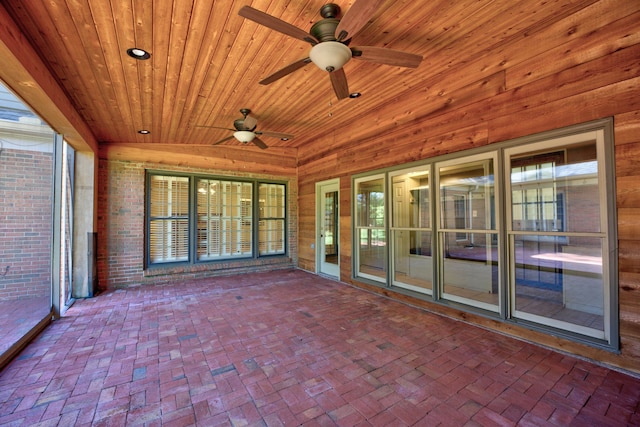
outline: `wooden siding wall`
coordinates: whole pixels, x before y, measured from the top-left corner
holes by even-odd
[[[569,17],[516,40],[501,51],[479,52],[476,57],[455,58],[455,52],[451,52],[451,61],[437,78],[426,79],[413,95],[370,112],[370,118],[299,149],[299,267],[315,271],[315,182],[340,177],[341,280],[439,312],[640,373],[640,36],[640,1],[621,2],[599,1]],[[363,284],[351,278],[351,175],[363,172],[469,149],[606,117],[614,117],[617,212],[619,243],[620,355],[525,329],[514,325],[490,320],[396,293],[388,289]],[[418,70],[431,66],[428,56]]]

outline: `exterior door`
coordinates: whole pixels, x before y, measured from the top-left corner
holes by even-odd
[[[334,277],[339,279],[340,275],[339,260],[340,256],[339,249],[339,180],[332,180],[321,183],[318,183],[316,187],[317,201],[318,208],[316,221],[318,233],[317,242],[317,272],[326,275]]]

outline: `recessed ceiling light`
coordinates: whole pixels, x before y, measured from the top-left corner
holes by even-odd
[[[354,92],[350,94],[349,93],[349,98],[357,98],[361,96],[361,93],[359,92]]]
[[[150,58],[150,54],[146,51],[142,49],[138,48],[131,48],[127,49],[127,54],[132,57],[136,59],[143,60],[149,59]]]
[[[145,134],[150,134],[150,131],[145,129],[141,129],[143,130],[139,130],[138,133],[140,134],[147,135]]]
[[[286,137],[284,137],[280,139],[283,141],[287,141],[290,139]]]

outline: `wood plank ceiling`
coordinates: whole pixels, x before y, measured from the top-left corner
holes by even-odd
[[[3,0],[2,4],[49,67],[101,144],[132,143],[209,145],[230,135],[230,131],[201,126],[232,127],[242,108],[250,108],[258,122],[257,130],[295,134],[296,138],[288,141],[266,137],[262,139],[271,147],[296,148],[327,133],[353,127],[376,127],[376,109],[397,103],[395,124],[399,126],[415,118],[411,106],[402,104],[402,98],[417,90],[427,97],[435,93],[446,101],[447,93],[437,85],[456,67],[525,37],[540,27],[570,14],[591,1],[477,0],[385,1],[359,33],[354,36],[351,45],[385,47],[424,56],[417,70],[351,59],[345,66],[350,92],[362,92],[361,98],[337,100],[327,74],[312,63],[269,85],[260,85],[259,81],[283,67],[308,56],[309,44],[260,25],[237,14],[242,6],[249,5],[306,31],[321,18],[319,12],[324,0],[223,0],[209,1],[187,0],[28,0]],[[140,61],[127,56],[126,50],[134,46],[151,52],[150,60]],[[344,15],[354,2],[345,0],[339,3]],[[232,139],[217,149],[242,144]],[[487,63],[485,67],[500,70],[500,63]],[[139,129],[149,129],[150,135],[138,134]]]

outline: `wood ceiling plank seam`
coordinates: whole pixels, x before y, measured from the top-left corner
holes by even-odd
[[[231,107],[227,105],[227,100],[222,98],[219,94],[215,93],[215,104],[209,100],[214,97],[214,90],[223,85],[224,85],[224,75],[222,71],[229,53],[236,37],[239,32],[242,25],[242,20],[232,19],[232,14],[230,11],[240,7],[237,2],[233,1],[228,13],[224,14],[226,18],[223,24],[217,27],[216,26],[218,35],[216,45],[211,58],[208,70],[198,93],[198,101],[195,107],[196,111],[190,119],[197,124],[210,123],[210,117],[216,117],[224,115],[221,111],[230,110]],[[208,115],[206,119],[201,119],[204,114]]]
[[[173,136],[172,139],[177,142],[182,141],[182,136],[187,129],[188,117],[192,113],[193,103],[189,101],[190,97],[197,96],[199,90],[194,88],[196,82],[201,74],[195,73],[198,69],[198,62],[207,62],[207,56],[205,52],[203,55],[204,38],[207,34],[206,27],[212,16],[213,8],[213,3],[207,0],[196,0],[191,15],[183,52],[184,59],[178,77],[179,81],[177,93],[174,102],[174,108],[177,112],[172,115],[172,121],[170,125],[170,132]],[[199,28],[205,28],[202,32],[198,31]]]
[[[253,59],[248,69],[254,69],[257,80],[263,78],[267,67],[261,64],[265,62],[272,64],[280,61],[284,65],[291,62],[293,57],[297,60],[305,57],[308,44],[281,34],[269,28],[256,24],[249,20],[245,20],[248,26],[257,25],[249,44],[253,47],[250,55]],[[253,96],[251,96],[253,108],[260,113],[261,121],[261,129],[266,129],[274,131],[293,132],[289,125],[289,120],[282,120],[283,115],[281,111],[272,107],[272,97],[267,94],[273,90],[263,86],[259,86],[251,90]],[[276,14],[279,18],[306,31],[303,25],[295,25],[299,22],[303,21],[308,13],[309,3],[291,2],[286,5],[282,5],[283,14]],[[293,44],[296,49],[282,49],[283,45],[279,41]],[[251,77],[245,76],[242,81],[248,81]],[[255,43],[256,40],[265,40],[261,43]],[[280,141],[275,141],[271,144],[280,144]],[[284,123],[278,128],[277,122]],[[263,93],[263,96],[256,96],[257,93]],[[300,51],[297,55],[291,51]],[[286,62],[281,58],[289,58]],[[292,3],[296,7],[291,7]],[[296,82],[302,80],[298,78]]]
[[[166,19],[173,15],[173,2],[165,1],[155,1],[153,8],[152,31],[153,40],[150,60],[152,68],[151,97],[152,99],[152,125],[151,134],[153,141],[163,141],[166,137],[166,133],[164,129],[164,124],[165,86],[169,64],[167,60],[169,54],[171,38],[171,19]]]
[[[243,104],[239,105],[240,102],[249,102],[240,100],[233,100],[225,97],[230,97],[234,90],[228,89],[223,96],[223,93],[218,94],[218,102],[223,101],[219,98],[224,98],[230,101],[224,103],[226,108],[220,109],[216,117],[219,117],[218,121],[208,122],[215,126],[222,126],[231,127],[234,119],[240,117],[238,110],[242,107],[252,107],[253,110],[255,107]],[[239,36],[236,36],[229,48],[229,54],[226,55],[224,63],[219,68],[220,71],[216,77],[216,80],[228,79],[226,82],[222,83],[226,88],[230,88],[232,83],[231,77],[237,67],[232,63],[237,56],[248,56],[252,53],[239,48]],[[200,106],[198,115],[193,115],[189,120],[188,127],[191,129],[201,125],[208,125],[207,119],[203,120],[201,115],[206,114],[208,118],[213,116],[213,110],[205,110],[204,105],[212,105],[208,97],[201,97],[202,89],[198,94],[199,96]],[[242,22],[234,18],[232,20],[239,29],[233,33],[239,35],[242,33]],[[242,76],[238,76],[238,85],[247,80]],[[228,116],[231,113],[233,118],[230,118],[223,123],[225,119],[219,119]],[[212,130],[207,133],[221,133],[218,131]],[[245,75],[251,67],[249,66],[245,68]],[[228,17],[232,18],[234,14],[230,13]],[[246,83],[241,86],[246,87]]]
[[[60,58],[56,57],[55,52],[67,50],[63,42],[59,39],[44,36],[44,28],[55,28],[54,21],[47,8],[37,8],[34,3],[30,3],[22,4],[23,8],[18,9],[14,8],[9,9],[19,14],[14,20],[20,27],[24,31],[29,29],[24,26],[28,23],[33,23],[35,27],[27,37],[34,49],[44,61],[52,75],[66,95],[71,103],[92,130],[95,136],[96,129],[91,125],[98,123],[92,113],[91,115],[89,106],[84,106],[79,96],[81,92],[77,93],[71,90],[69,85],[64,82],[68,80],[73,82],[77,81],[81,81],[75,68],[69,68],[62,65]],[[37,33],[38,37],[30,36]],[[48,45],[48,50],[42,47]]]
[[[64,31],[58,33],[62,43],[60,55],[72,59],[64,62],[69,65],[68,70],[73,68],[77,71],[63,83],[70,93],[92,93],[92,101],[98,102],[98,107],[92,110],[90,105],[77,104],[82,116],[89,114],[93,121],[92,127],[99,141],[106,138],[106,133],[102,130],[107,126],[117,126],[119,117],[113,113],[112,105],[116,95],[108,80],[101,77],[93,63],[99,63],[102,68],[106,66],[101,47],[88,45],[90,39],[96,40],[97,32],[95,25],[89,25],[89,23],[95,24],[94,18],[84,15],[86,8],[79,7],[75,2],[65,1],[64,3],[49,2],[45,3],[55,28]],[[57,7],[58,12],[53,11]]]
[[[421,2],[411,2],[408,6],[403,6],[401,10],[397,10],[400,6],[401,2],[396,2],[393,6],[379,14],[371,23],[364,27],[362,31],[356,34],[350,44],[352,46],[373,46],[386,47],[418,54],[421,52],[413,52],[413,46],[424,39],[415,32],[416,27],[419,27],[424,23],[418,18],[424,14],[430,14],[423,9],[435,10],[437,2],[430,2],[426,5]],[[397,43],[408,39],[409,43],[397,45]],[[412,36],[415,38],[408,38]]]
[[[487,41],[486,44],[474,46],[476,51],[492,51],[514,43],[518,43],[534,34],[538,33],[541,28],[546,28],[554,23],[563,20],[566,16],[576,12],[593,3],[600,0],[583,0],[577,1],[572,7],[567,6],[563,14],[558,12],[546,5],[547,9],[543,6],[536,9],[535,13],[525,13],[507,14],[511,19],[505,19],[505,15],[498,15],[489,20],[482,26],[475,29],[469,36],[468,40],[480,40]],[[500,38],[493,40],[487,35],[496,31],[500,34]],[[470,45],[462,45],[462,49],[466,49]],[[537,19],[532,18],[537,14]]]
[[[153,141],[155,137],[153,130],[153,108],[154,108],[152,91],[153,83],[153,62],[148,60],[146,61],[136,61],[137,65],[137,69],[138,85],[140,89],[140,97],[139,101],[140,115],[139,122],[133,124],[135,131],[143,129],[151,131],[151,135],[142,135],[136,132],[136,141],[141,143],[150,139]],[[159,2],[150,2],[146,0],[133,0],[134,33],[133,34],[135,46],[150,51],[153,47],[153,25],[154,7]],[[125,55],[122,59],[129,59]]]
[[[385,115],[383,120],[379,121],[373,129],[364,125],[354,126],[349,129],[350,133],[348,137],[344,138],[340,146],[330,147],[332,150],[348,147],[356,140],[358,144],[380,132],[391,135],[403,129],[414,129],[421,119],[433,118],[423,111],[430,111],[437,116],[445,113],[454,109],[460,109],[467,105],[471,105],[503,92],[504,84],[504,70],[488,78],[482,78],[450,94],[450,98],[444,99],[436,95],[427,100],[420,97],[415,97],[404,102],[403,109],[412,113],[400,119],[397,115]],[[319,150],[314,156],[322,156],[322,152]]]
[[[202,92],[206,82],[211,74],[212,70],[217,69],[214,65],[213,59],[221,38],[216,36],[222,31],[229,19],[229,13],[220,13],[220,15],[225,16],[224,24],[215,27],[210,24],[205,26],[205,32],[203,35],[203,42],[197,57],[193,75],[201,77],[193,80],[190,90],[190,96],[187,100],[188,115],[181,119],[180,133],[177,139],[193,139],[194,131],[194,118],[198,115],[205,105],[212,105],[211,101],[207,99],[203,102]],[[218,0],[209,11],[209,23],[216,18],[216,6],[222,10],[233,10],[235,5],[234,1],[223,4]],[[197,86],[193,85],[196,81]]]
[[[223,52],[224,56],[220,59],[218,68],[219,72],[211,88],[223,88],[223,91],[216,94],[217,101],[221,106],[219,109],[210,111],[203,121],[202,116],[198,116],[194,122],[199,124],[206,123],[212,123],[219,126],[222,121],[221,126],[231,126],[234,119],[239,117],[237,111],[239,109],[238,104],[240,101],[233,99],[233,92],[229,89],[232,85],[232,76],[236,66],[235,61],[232,65],[228,62],[240,54],[236,52],[239,37],[241,37],[245,23],[243,18],[239,16],[237,12],[243,4],[239,4],[228,12],[227,24],[224,29],[229,35],[233,34],[232,38],[226,45],[227,49]],[[226,27],[233,25],[233,32]],[[233,117],[233,119],[225,121],[227,117]],[[261,7],[260,4],[254,4],[254,7]],[[243,105],[242,108],[250,106]],[[207,101],[211,96],[207,96]],[[219,131],[218,135],[223,135]],[[216,137],[211,139],[218,140]]]
[[[35,48],[26,37],[24,37],[19,26],[4,7],[0,4],[0,55],[3,65],[0,69],[0,78],[6,86],[28,106],[39,117],[58,133],[64,136],[65,140],[78,151],[97,152],[98,144],[93,133],[73,105],[71,100]]]
[[[134,26],[131,0],[127,2],[94,2],[88,6],[96,26],[96,39],[99,40],[105,64],[104,68],[109,77],[109,85],[114,91],[115,100],[110,107],[113,111],[118,113],[119,140],[136,140],[135,132],[136,126],[141,120],[140,106],[137,97],[140,91],[137,76],[137,61],[124,53],[125,46],[134,47],[122,40],[126,39],[133,40]]]
[[[640,11],[622,17],[620,8],[602,7],[598,4],[577,13],[578,17],[571,16],[554,24],[552,30],[556,38],[564,39],[565,43],[554,42],[546,33],[542,38],[532,34],[529,45],[534,46],[544,45],[545,49],[534,50],[527,54],[521,50],[514,51],[518,56],[511,61],[510,74],[514,85],[538,79],[602,55],[606,55],[639,42],[640,34],[637,29],[640,18]],[[601,34],[605,33],[609,44],[604,46],[598,41],[592,41],[593,37],[584,39],[584,35],[597,33]],[[557,56],[557,60],[544,62],[540,62],[540,55],[548,56],[551,50]],[[573,52],[577,50],[582,51],[579,56],[568,56],[565,52]],[[588,23],[598,22],[597,27]]]
[[[298,141],[298,143],[301,143],[301,141]],[[352,75],[350,73],[347,75]],[[397,99],[395,97],[392,99]],[[379,80],[379,79],[378,78],[378,80]],[[366,86],[365,85],[365,87],[366,87]]]
[[[173,116],[175,112],[175,100],[179,89],[180,79],[180,72],[185,58],[183,53],[186,40],[188,35],[189,23],[191,20],[191,14],[193,10],[193,1],[180,0],[182,1],[172,3],[174,6],[171,12],[171,22],[168,53],[166,58],[167,64],[167,72],[164,87],[164,95],[162,105],[162,123],[165,125],[166,133],[162,135],[162,141],[173,141],[175,129]]]
[[[504,117],[510,117],[519,112],[542,108],[544,105],[557,103],[566,98],[580,96],[572,86],[584,85],[583,76],[587,74],[586,70],[590,68],[595,70],[603,68],[609,70],[608,76],[609,80],[604,80],[608,75],[601,74],[598,81],[594,81],[583,89],[584,96],[591,97],[591,92],[627,82],[631,85],[638,81],[637,77],[639,64],[635,61],[640,47],[634,46],[635,51],[622,52],[616,57],[607,57],[601,60],[601,64],[591,64],[575,69],[566,70],[562,73],[568,77],[553,76],[534,82],[527,87],[503,92],[488,99],[482,100],[460,107],[432,116],[417,117],[415,121],[417,128],[427,126],[427,136],[431,137],[435,133],[443,133],[452,132],[466,123],[470,125],[474,122],[486,122]],[[534,94],[538,95],[542,93],[548,93],[548,97],[534,105],[530,104]],[[619,82],[618,64],[629,70],[625,76],[629,79]],[[376,138],[375,134],[368,135],[363,134],[356,137],[358,145],[372,138]],[[562,81],[563,90],[548,91],[548,87],[557,87],[559,77]],[[301,164],[322,155],[315,151],[312,157],[301,158]],[[398,129],[384,133],[389,136]],[[344,141],[342,146],[349,146],[348,141]]]

